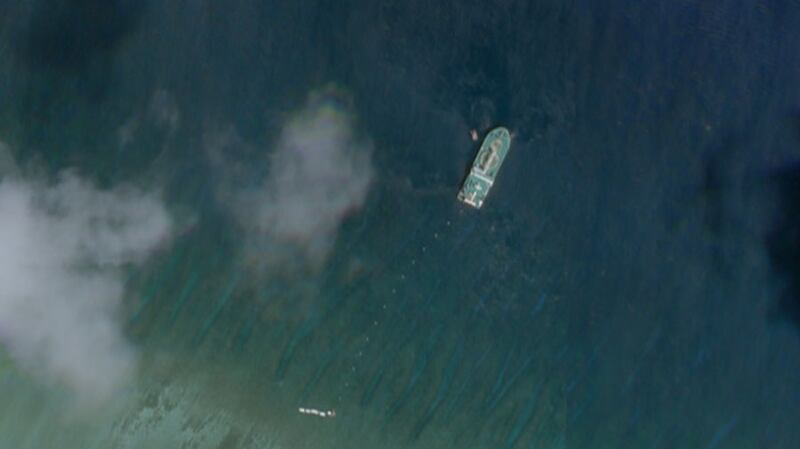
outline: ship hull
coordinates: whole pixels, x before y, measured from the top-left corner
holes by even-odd
[[[489,132],[485,138],[472,165],[471,169],[458,194],[458,200],[475,208],[481,208],[495,181],[498,172],[510,148],[510,135],[507,129],[503,127],[498,127]]]

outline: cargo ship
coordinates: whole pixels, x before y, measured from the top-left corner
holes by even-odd
[[[497,174],[509,150],[511,137],[509,131],[504,127],[498,127],[489,132],[483,141],[469,173],[466,178],[457,196],[458,200],[477,209],[481,208],[495,180]]]

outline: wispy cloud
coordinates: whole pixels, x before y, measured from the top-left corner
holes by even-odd
[[[153,94],[146,109],[130,116],[117,130],[118,141],[121,149],[134,145],[138,136],[146,132],[162,135],[164,140],[163,145],[167,145],[180,126],[181,118],[180,110],[174,97],[170,92],[164,89],[158,89]]]
[[[249,186],[242,186],[241,170],[237,180],[227,182],[225,201],[232,205],[237,220],[246,231],[247,249],[251,258],[266,264],[279,265],[284,268],[299,265],[316,267],[325,261],[334,243],[339,227],[347,215],[363,206],[373,174],[370,142],[356,135],[353,115],[332,89],[313,92],[304,107],[288,118],[281,131],[275,149],[271,152],[265,177]],[[224,164],[229,172],[236,166],[230,160]],[[229,144],[238,140],[230,137],[225,139]],[[212,152],[219,164],[219,152]],[[231,188],[234,181],[240,184]]]
[[[118,314],[124,290],[123,267],[141,262],[168,239],[173,226],[169,214],[157,194],[130,187],[101,190],[71,172],[65,172],[53,183],[12,175],[6,170],[0,173],[0,320],[0,340],[20,368],[47,384],[68,388],[79,402],[88,405],[100,403],[124,386],[134,373],[137,361],[136,351],[123,335]]]

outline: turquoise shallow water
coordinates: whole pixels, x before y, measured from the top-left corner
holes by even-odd
[[[800,8],[790,2],[760,3],[752,8],[730,1],[703,8],[689,3],[591,2],[403,3],[307,2],[279,5],[248,1],[155,3],[78,1],[71,9],[38,0],[0,7],[0,155],[12,155],[25,186],[45,185],[67,168],[105,191],[128,183],[156,192],[175,224],[172,239],[113,271],[125,289],[110,321],[136,356],[136,367],[108,400],[88,410],[77,405],[70,388],[42,377],[38,363],[26,368],[10,343],[0,359],[0,448],[307,448],[376,448],[791,447],[797,436],[800,351],[797,322],[779,304],[790,277],[776,266],[766,243],[783,206],[771,174],[797,161],[798,60]],[[485,131],[500,123],[514,133],[511,151],[484,208],[476,212],[455,202],[456,191],[476,149],[468,130]],[[337,149],[319,167],[292,158],[283,148],[315,148],[317,134]],[[331,419],[300,414],[300,406],[337,412]],[[285,205],[283,185],[305,193]],[[328,209],[345,190],[351,207]],[[9,328],[0,330],[0,342],[17,335]],[[4,183],[13,175],[0,157]],[[334,174],[323,168],[347,160]],[[103,269],[92,257],[88,269]]]

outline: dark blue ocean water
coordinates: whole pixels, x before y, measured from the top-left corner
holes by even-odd
[[[0,139],[32,178],[47,179],[69,167],[102,188],[133,182],[158,188],[172,214],[193,224],[142,265],[125,270],[126,292],[120,324],[142,358],[138,386],[102,419],[64,420],[60,403],[13,367],[0,369],[0,390],[13,399],[0,407],[0,442],[7,447],[163,447],[254,448],[258,447],[617,448],[793,448],[800,437],[800,293],[798,201],[800,150],[800,4],[796,1],[614,1],[378,2],[307,0],[297,2],[76,0],[68,3],[30,0],[0,5]],[[363,205],[344,217],[323,263],[307,270],[248,269],[271,256],[248,253],[246,235],[231,216],[225,190],[256,186],[273,168],[271,156],[287,121],[316,93],[333,85],[338,93],[332,107],[352,118],[353,133],[368,143],[373,176]],[[468,131],[485,132],[501,124],[514,133],[511,151],[484,208],[477,212],[455,202],[456,193],[477,148]],[[299,415],[298,406],[337,410],[332,420]]]

